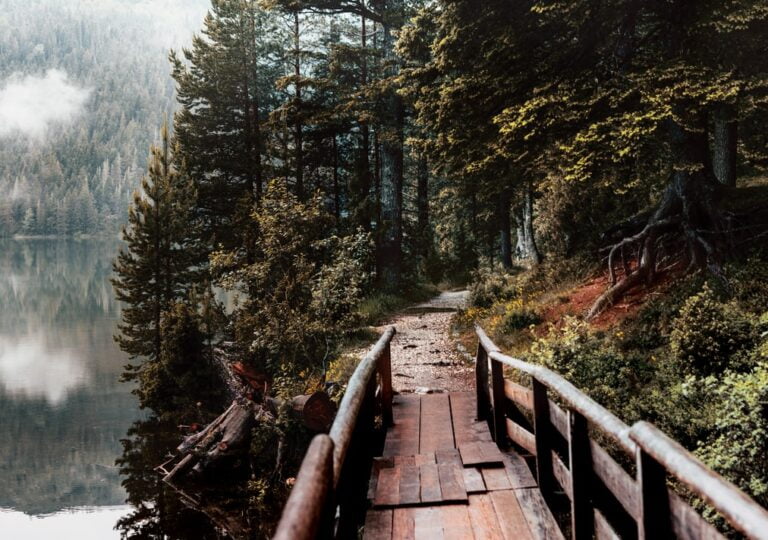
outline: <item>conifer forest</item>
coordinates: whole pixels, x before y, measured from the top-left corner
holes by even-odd
[[[11,488],[0,488],[0,528],[43,539],[42,519],[23,533],[4,510],[42,516],[79,508],[115,507],[95,538],[154,539],[270,538],[274,536],[313,436],[328,432],[355,387],[359,364],[389,325],[398,327],[390,348],[395,397],[476,391],[476,324],[509,356],[554,371],[625,424],[651,423],[762,509],[768,502],[768,0],[594,0],[4,0],[0,5],[0,210],[0,296],[7,314],[0,318],[0,475]],[[726,538],[753,538],[715,502],[670,476],[666,486],[700,519]],[[576,522],[575,485],[545,499],[564,536],[585,537]],[[504,444],[523,453],[543,490],[541,459],[510,432]],[[619,457],[621,444],[595,438],[632,476],[636,457]],[[499,368],[514,388],[531,384],[530,377]],[[362,538],[379,538],[363,512],[356,532]],[[71,445],[68,474],[55,469]],[[386,412],[375,410],[376,426],[386,432]],[[385,435],[366,450],[379,457]],[[59,442],[41,443],[43,432],[55,432]]]

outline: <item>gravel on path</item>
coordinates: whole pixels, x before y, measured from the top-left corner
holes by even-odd
[[[451,336],[451,320],[454,311],[465,306],[468,298],[468,291],[444,292],[428,302],[411,307],[403,313],[397,315],[376,330],[382,331],[388,326],[396,326],[397,332],[391,344],[392,377],[394,389],[400,393],[438,391],[471,391],[474,387],[474,369],[456,348],[456,342]]]

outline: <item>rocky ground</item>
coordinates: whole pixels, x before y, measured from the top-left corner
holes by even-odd
[[[451,337],[450,322],[454,312],[466,305],[468,294],[466,290],[456,292],[444,292],[430,301],[412,307],[402,313],[395,316],[378,330],[382,330],[386,327],[395,325],[397,332],[391,344],[393,386],[396,391],[403,393],[416,392],[424,393],[438,391],[468,391],[473,389],[474,370],[467,360],[456,348],[456,341]]]

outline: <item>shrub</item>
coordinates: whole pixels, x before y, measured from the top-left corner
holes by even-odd
[[[758,258],[752,258],[742,264],[728,269],[729,283],[733,297],[744,310],[757,314],[768,311],[768,266],[765,261]]]
[[[470,304],[476,307],[487,308],[491,307],[494,303],[511,299],[517,295],[515,288],[515,283],[514,276],[508,273],[491,270],[489,271],[481,270],[474,278],[472,285],[470,287]]]
[[[531,348],[529,360],[550,368],[563,376],[602,405],[627,420],[636,418],[642,391],[653,374],[653,368],[644,357],[623,354],[617,345],[616,337],[607,337],[591,331],[587,323],[568,317],[560,328],[552,327],[547,336],[534,342]]]
[[[670,338],[671,350],[676,357],[683,371],[699,375],[721,373],[730,366],[735,367],[739,361],[739,353],[754,346],[757,338],[756,325],[752,317],[742,311],[733,303],[723,303],[718,300],[709,286],[705,285],[701,292],[689,298],[684,304],[677,319],[673,323]]]
[[[729,373],[716,388],[715,394],[719,402],[718,413],[714,422],[714,435],[696,451],[707,465],[725,476],[764,506],[768,505],[768,363],[762,361],[750,373]]]
[[[527,328],[532,325],[536,325],[542,322],[541,316],[535,311],[523,303],[522,300],[516,300],[507,304],[498,329],[505,333],[510,333]]]

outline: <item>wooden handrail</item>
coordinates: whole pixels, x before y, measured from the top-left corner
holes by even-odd
[[[731,526],[753,539],[768,540],[768,512],[736,487],[708,468],[682,447],[651,424],[639,421],[631,428],[558,374],[542,366],[532,364],[504,355],[480,327],[476,326],[479,344],[476,365],[478,417],[488,419],[498,445],[505,446],[508,438],[535,456],[539,487],[546,498],[555,496],[557,483],[571,500],[571,530],[574,539],[591,538],[597,529],[644,540],[659,538],[723,538],[718,532],[667,486],[667,476],[671,475],[687,486],[728,520]],[[636,460],[635,477],[631,475],[588,435],[590,425],[600,431]],[[505,380],[498,375],[504,364],[531,377],[532,390]],[[566,407],[565,412],[547,396],[547,390],[552,391]],[[568,466],[560,459],[557,448],[567,450]],[[519,410],[522,406],[533,418],[533,428]],[[613,497],[606,500],[600,489],[607,490]],[[489,371],[498,374],[489,380]]]
[[[652,424],[641,421],[634,424],[630,431],[630,436],[637,444],[640,450],[652,458],[670,474],[683,483],[725,517],[732,526],[750,538],[768,540],[768,512],[735,486],[707,467],[683,447]]]
[[[319,435],[314,438],[300,468],[295,485],[284,509],[275,537],[280,540],[307,540],[314,538],[352,537],[366,514],[361,510],[359,493],[367,487],[367,480],[363,471],[369,470],[372,457],[370,436],[376,429],[374,400],[378,402],[385,429],[392,421],[392,389],[390,343],[396,332],[395,327],[389,327],[359,363],[348,383],[329,435]],[[377,394],[375,374],[379,372],[379,391]],[[354,450],[347,456],[351,444]]]
[[[324,520],[323,512],[329,499],[329,495],[332,489],[333,475],[333,457],[334,445],[332,439],[328,435],[320,434],[313,439],[303,460],[292,491],[286,504],[278,527],[273,540],[310,540],[323,536],[320,532]]]
[[[558,394],[561,399],[571,408],[581,414],[607,434],[626,451],[633,456],[636,450],[636,445],[629,437],[629,427],[612,413],[583,393],[560,375],[543,366],[528,363],[502,354],[480,326],[476,326],[476,332],[484,348],[492,346],[492,350],[486,349],[490,358],[533,377],[541,383]]]
[[[396,332],[395,327],[390,327],[385,331],[376,344],[358,365],[348,383],[337,414],[330,430],[330,436],[335,445],[333,462],[334,468],[334,478],[333,487],[337,487],[344,462],[349,445],[366,392],[367,388],[378,365],[379,358],[388,352],[390,342]],[[391,381],[388,386],[391,388]]]

